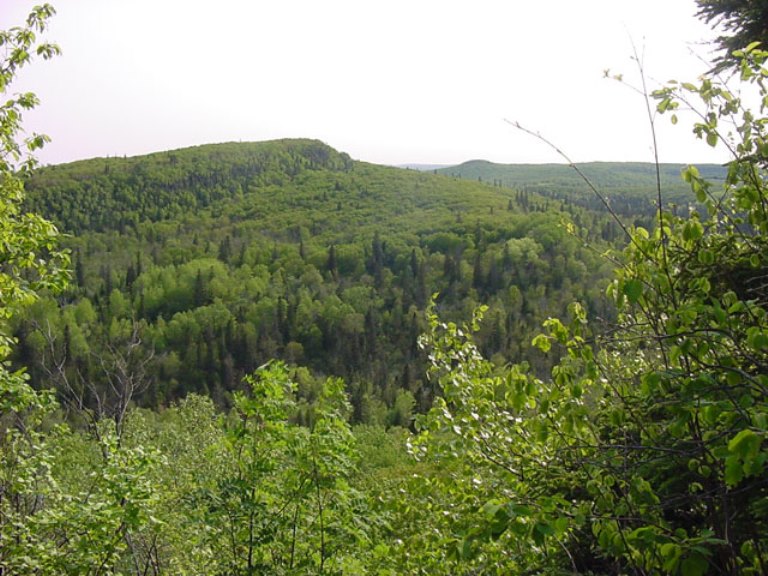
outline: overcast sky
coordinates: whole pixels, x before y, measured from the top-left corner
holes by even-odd
[[[516,120],[552,139],[577,161],[608,160],[653,161],[643,100],[629,88],[603,78],[603,69],[621,72],[634,83],[639,83],[632,59],[632,40],[643,53],[649,82],[694,78],[707,68],[699,59],[711,57],[712,30],[695,18],[695,0],[193,0],[60,0],[47,37],[59,43],[64,54],[52,61],[32,63],[10,91],[33,90],[43,100],[39,108],[25,117],[27,129],[48,133],[54,140],[38,155],[45,164],[99,156],[133,155],[212,142],[255,141],[287,137],[315,137],[357,159],[386,164],[417,163],[453,164],[477,158],[506,163],[562,161],[551,149],[505,124],[504,119]],[[665,118],[660,121],[660,157],[663,162],[724,161],[694,139],[682,121],[674,128]],[[0,0],[0,28],[20,23],[35,0]]]

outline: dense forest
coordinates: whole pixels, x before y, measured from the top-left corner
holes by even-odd
[[[511,168],[474,163],[439,174],[366,164],[311,139],[211,145],[132,158],[103,158],[39,168],[33,159],[45,136],[22,137],[22,113],[36,106],[33,94],[10,95],[0,114],[0,576],[53,575],[507,575],[756,575],[768,573],[768,148],[767,117],[742,103],[767,99],[768,53],[755,42],[731,53],[731,39],[763,40],[764,10],[750,3],[698,0],[701,18],[722,20],[733,35],[718,40],[727,51],[712,72],[691,83],[670,82],[645,97],[676,124],[681,109],[695,110],[694,135],[733,152],[726,167],[681,167],[681,184],[668,184],[678,167],[659,167],[665,176],[646,188],[647,166],[596,166],[584,183],[603,208],[598,212],[559,167],[521,167],[514,181],[504,180]],[[26,64],[58,55],[58,46],[39,40],[55,10],[48,4],[34,9],[25,24],[0,33],[0,87],[5,93]],[[718,72],[738,69],[738,92],[730,89]]]
[[[671,210],[686,214],[689,206],[697,202],[690,196],[690,187],[679,177],[686,166],[675,164],[659,164],[658,177],[655,164],[631,162],[592,162],[579,164],[579,169],[600,191],[615,213],[636,220],[638,225],[651,226],[657,207],[656,196],[653,192],[659,183],[663,188],[665,202],[669,203]],[[495,186],[506,187],[525,192],[535,192],[545,197],[557,199],[567,204],[574,204],[604,212],[603,199],[599,198],[591,191],[582,178],[572,167],[562,164],[519,164],[503,165],[475,159],[457,166],[436,169],[437,173],[489,183]],[[725,180],[727,170],[724,166],[709,164],[697,165],[700,174],[710,182],[720,184]]]
[[[426,329],[425,307],[435,293],[440,314],[455,321],[466,317],[482,302],[490,307],[478,344],[498,365],[526,360],[543,374],[552,363],[529,344],[548,315],[563,315],[572,299],[581,299],[594,317],[608,319],[610,314],[604,294],[611,266],[599,253],[620,241],[620,230],[607,216],[534,195],[435,175],[357,162],[317,141],[292,140],[249,144],[220,144],[126,159],[98,159],[40,169],[27,182],[27,206],[55,222],[69,236],[64,243],[72,252],[75,277],[66,294],[42,299],[18,319],[18,361],[28,367],[34,383],[57,382],[62,400],[84,402],[92,408],[110,379],[103,359],[117,355],[129,364],[137,380],[133,400],[146,407],[161,407],[192,392],[212,396],[219,406],[227,407],[243,376],[274,357],[308,369],[313,376],[342,376],[352,396],[355,422],[408,424],[412,408],[424,412],[435,395],[425,377],[427,362],[416,341]]]

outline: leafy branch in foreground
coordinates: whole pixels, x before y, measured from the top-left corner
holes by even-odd
[[[701,207],[683,218],[662,210],[656,230],[634,229],[608,293],[619,310],[618,326],[608,334],[593,334],[580,305],[573,305],[570,324],[551,318],[534,342],[544,353],[561,356],[548,379],[535,378],[524,365],[499,370],[482,358],[470,339],[477,322],[462,328],[431,315],[430,356],[442,396],[421,423],[421,437],[414,447],[417,454],[437,453],[471,463],[465,473],[476,479],[487,501],[465,498],[465,514],[480,517],[474,526],[460,529],[468,556],[483,554],[485,543],[496,542],[518,551],[520,566],[530,569],[618,574],[764,574],[768,566],[768,402],[768,192],[765,187],[766,132],[764,111],[768,96],[763,81],[768,54],[751,46],[739,54],[742,83],[757,87],[762,105],[758,114],[747,110],[733,93],[713,78],[705,77],[697,84],[675,84],[654,93],[660,113],[699,101],[704,105],[693,131],[713,145],[725,137],[735,156],[722,189],[716,192],[692,166],[683,173]],[[723,125],[735,126],[731,135],[721,130]]]
[[[64,426],[56,426],[53,416],[58,406],[52,392],[38,392],[31,387],[23,370],[11,370],[7,361],[15,343],[10,334],[9,322],[21,309],[35,300],[42,290],[61,290],[67,279],[68,255],[58,248],[58,232],[52,224],[39,216],[23,212],[24,177],[34,164],[33,152],[45,143],[46,137],[36,134],[20,142],[22,112],[35,106],[38,100],[30,93],[9,98],[0,108],[0,574],[104,574],[113,572],[122,552],[131,546],[130,533],[151,521],[146,511],[153,493],[146,480],[153,459],[141,449],[121,450],[116,444],[115,435],[104,429],[101,446],[105,459],[89,478],[81,480],[72,491],[61,490],[54,477],[53,469],[62,456],[62,447],[75,441],[76,436]],[[37,34],[44,32],[54,11],[48,4],[33,10],[25,25],[0,32],[0,91],[5,95],[19,70],[36,55],[47,59],[59,52],[55,45],[37,41]]]

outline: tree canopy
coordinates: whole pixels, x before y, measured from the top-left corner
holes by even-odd
[[[659,201],[655,217],[616,222],[627,243],[614,246],[588,226],[606,224],[586,211],[533,194],[355,163],[315,141],[290,141],[243,147],[230,145],[156,155],[148,161],[91,162],[41,171],[25,206],[25,178],[42,136],[19,142],[20,113],[35,102],[29,94],[8,100],[0,121],[0,344],[0,575],[193,574],[247,576],[455,574],[758,575],[768,573],[768,180],[764,165],[768,120],[712,73],[692,82],[671,82],[654,93],[659,114],[694,106],[696,136],[733,152],[723,180],[711,183],[692,165],[682,171],[692,199],[683,215]],[[376,398],[368,381],[328,377],[297,362],[314,347],[339,364],[391,366],[376,354],[387,328],[396,328],[391,350],[423,357],[428,367],[422,382],[407,361],[397,365],[399,386]],[[9,47],[2,65],[4,91],[31,54],[54,55],[56,48],[36,42],[53,10],[46,5],[0,38]],[[64,224],[70,215],[83,236],[74,239],[76,287],[57,300],[42,293],[61,289],[68,274],[56,227],[24,207],[48,206]],[[613,266],[607,290],[611,314],[595,321],[594,291],[573,287],[591,280],[584,243],[600,247]],[[741,87],[767,99],[768,52],[751,43],[738,51]],[[138,407],[134,401],[151,372],[201,386],[162,402],[162,411]],[[24,337],[17,362],[43,350],[37,391],[22,368],[10,369],[14,328]],[[528,323],[546,316],[543,333],[533,337],[526,359],[500,357],[499,347],[529,337]],[[227,401],[215,405],[205,385],[227,381]],[[261,355],[236,373],[234,350]],[[403,224],[402,235],[387,236],[378,221]],[[129,206],[131,214],[110,214],[100,203]],[[429,278],[444,292],[429,298]],[[558,229],[548,208],[567,218]],[[62,404],[44,387],[56,383]],[[175,170],[188,161],[197,172]],[[131,249],[117,258],[121,242]]]
[[[717,69],[738,67],[740,60],[732,55],[734,51],[745,48],[753,42],[760,42],[765,45],[768,40],[768,0],[697,0],[698,9],[697,16],[712,25],[722,27],[726,33],[717,37],[716,43],[721,53],[717,60]]]

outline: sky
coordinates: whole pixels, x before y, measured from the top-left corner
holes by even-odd
[[[24,69],[9,92],[34,91],[42,102],[23,118],[27,131],[47,133],[53,140],[37,156],[46,165],[100,156],[129,156],[208,143],[302,137],[319,139],[359,160],[383,164],[457,164],[474,158],[504,163],[562,162],[553,150],[505,121],[517,121],[553,141],[575,161],[653,161],[649,124],[642,97],[626,85],[604,78],[604,69],[623,74],[628,83],[640,85],[637,62],[632,59],[633,44],[640,55],[650,88],[670,79],[693,80],[706,69],[715,33],[695,17],[695,0],[360,0],[53,0],[57,12],[45,37],[61,45],[62,55],[50,61],[36,61]],[[661,162],[721,162],[726,157],[693,137],[686,120],[673,127],[664,116],[656,121]],[[20,24],[36,1],[0,0],[0,29]]]

